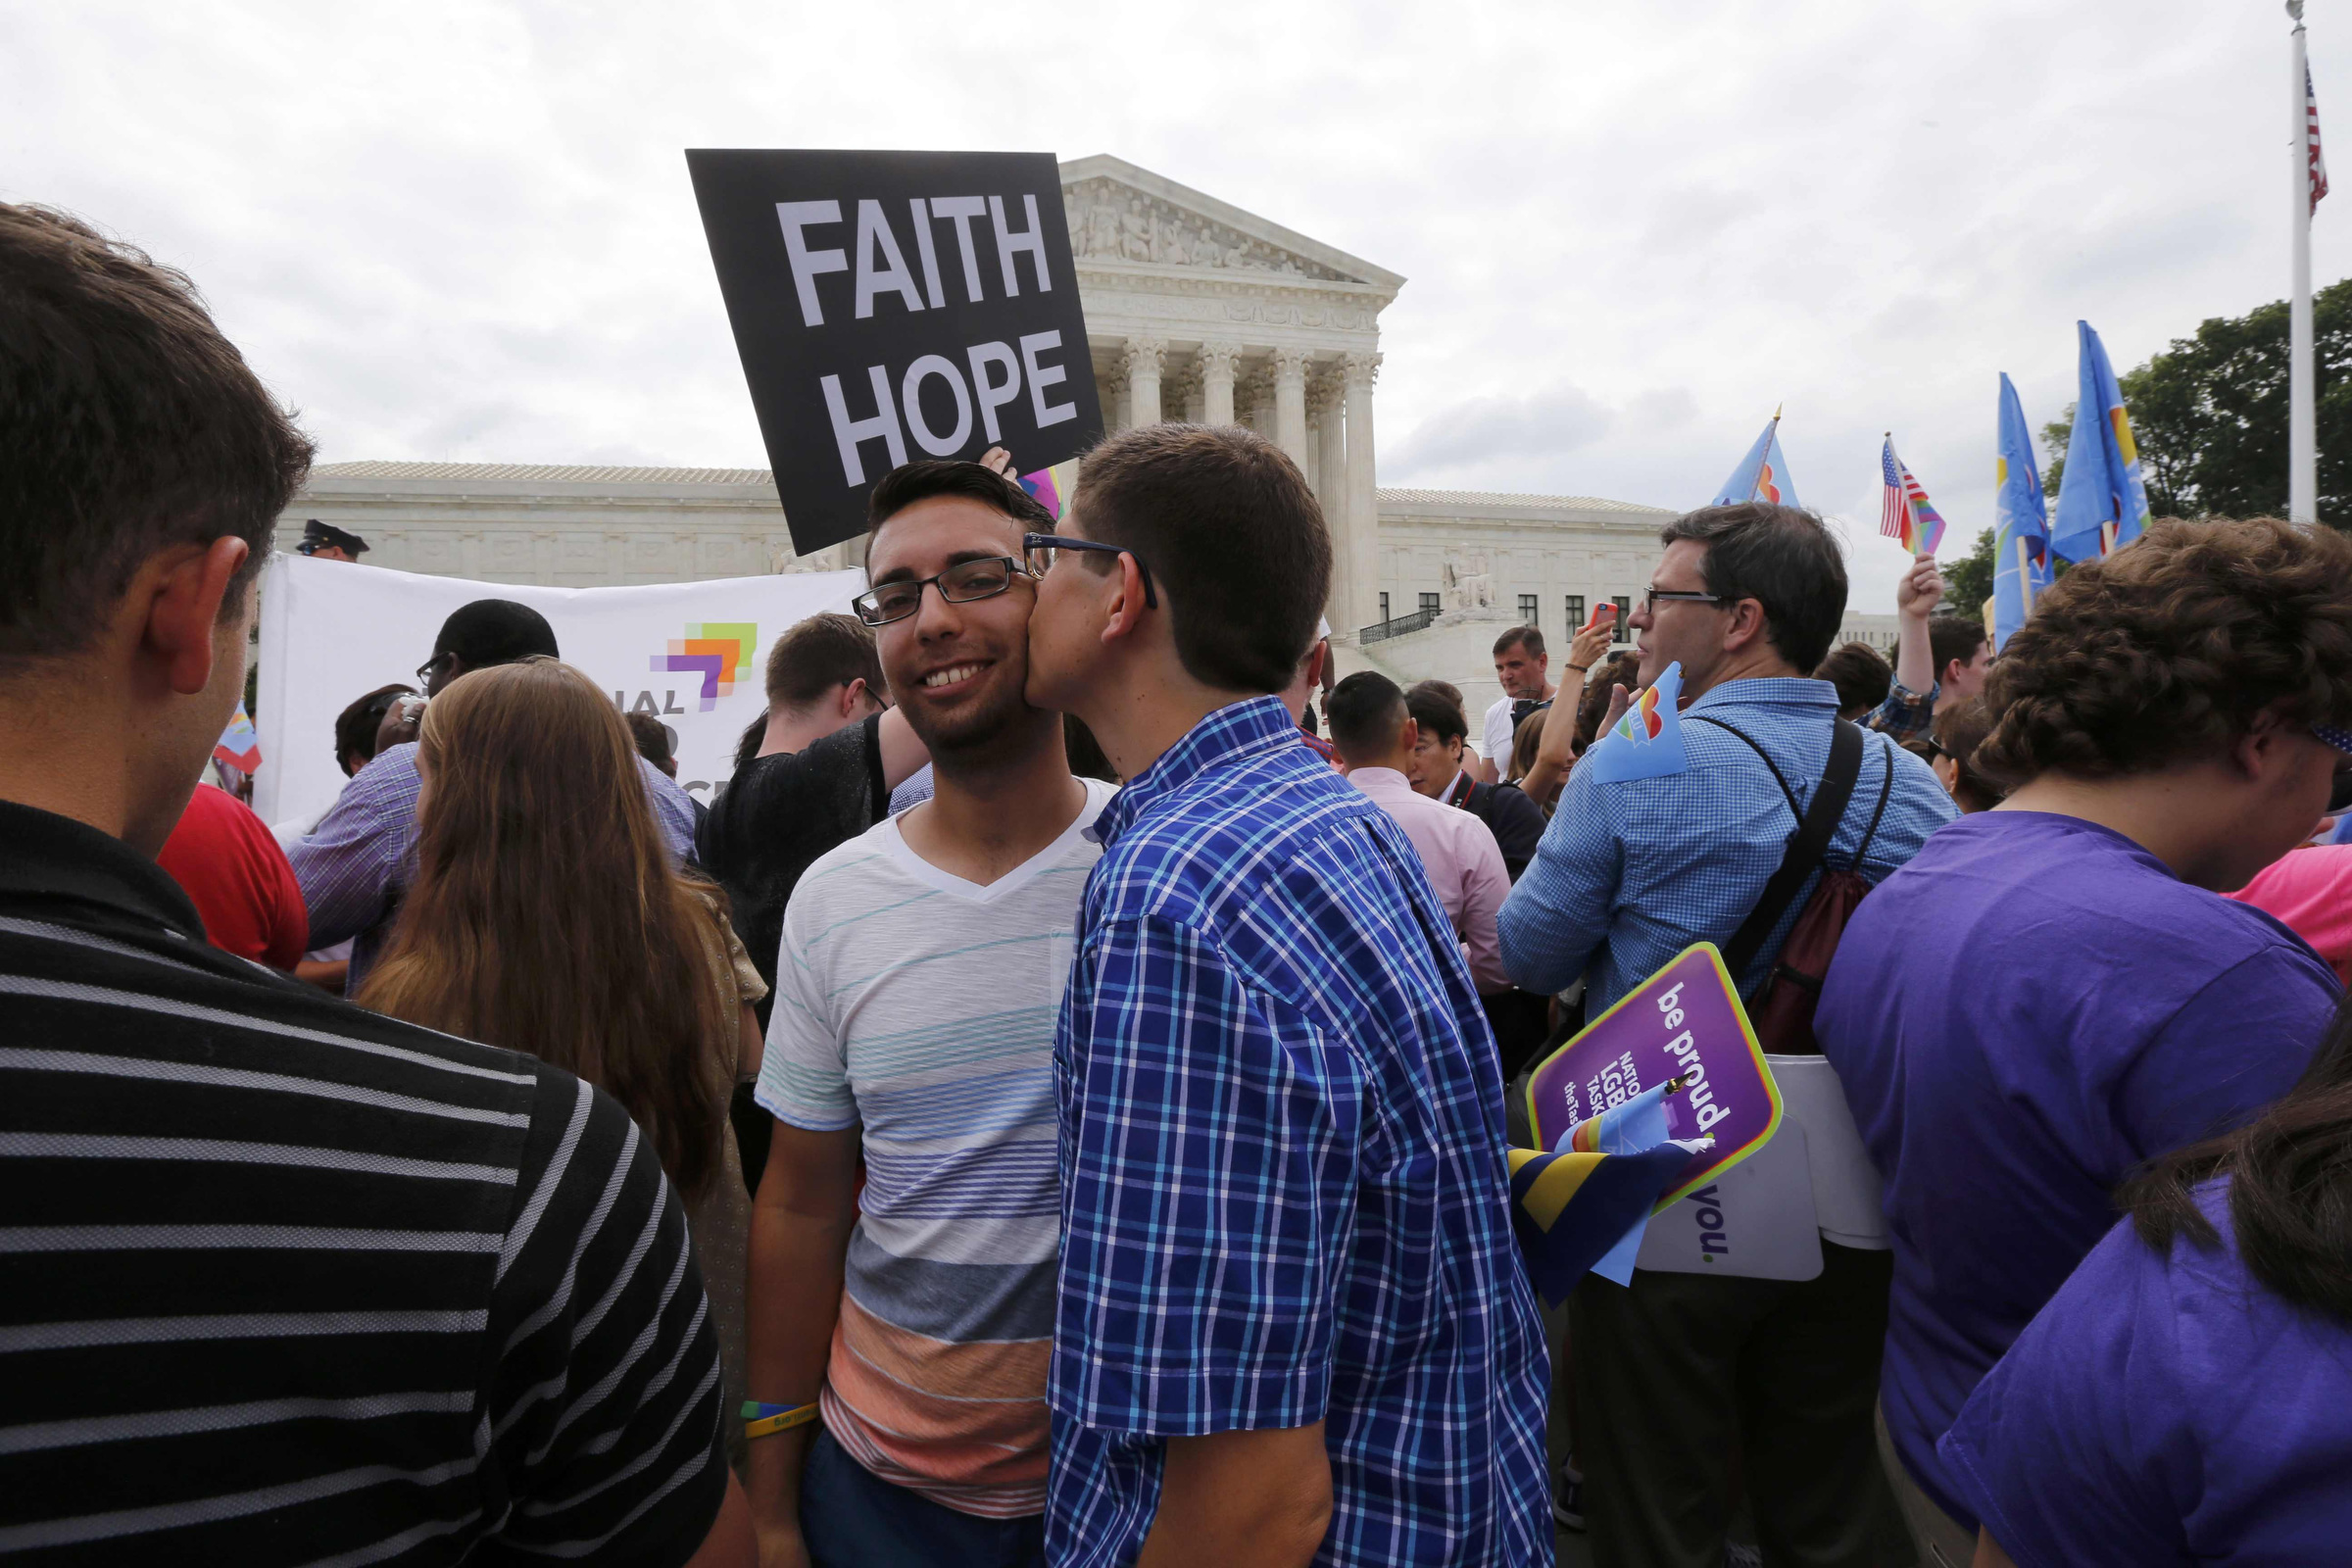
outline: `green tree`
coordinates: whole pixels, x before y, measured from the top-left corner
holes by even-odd
[[[1986,528],[1980,532],[1975,547],[1966,558],[1940,563],[1940,570],[1947,590],[1939,607],[1957,613],[1973,613],[1994,591],[1994,530]]]
[[[2236,318],[2215,318],[2118,379],[2132,421],[2154,516],[2284,514],[2287,504],[2289,312],[2285,302],[2272,302]],[[2334,526],[2352,525],[2352,278],[2320,289],[2315,298],[2319,516]],[[2059,491],[2075,410],[2070,404],[2065,416],[2042,427],[2042,441],[2052,456],[2044,474],[2045,492],[2054,497]]]

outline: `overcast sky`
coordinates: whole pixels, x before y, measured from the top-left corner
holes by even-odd
[[[1950,522],[1948,556],[1989,522],[1996,371],[2010,371],[2036,427],[2075,397],[2075,318],[2090,319],[2122,371],[2201,321],[2283,296],[2288,267],[2287,24],[2276,0],[1948,0],[1918,8],[1853,3],[1237,6],[849,5],[55,5],[0,0],[0,197],[68,207],[193,273],[231,336],[320,442],[321,457],[765,466],[680,155],[685,146],[932,147],[1114,154],[1406,275],[1382,322],[1381,482],[1590,494],[1683,508],[1706,500],[1780,402],[1791,478],[1804,502],[1850,519],[1858,609],[1889,609],[1899,550],[1876,539],[1877,446],[1885,428]],[[2312,53],[2321,110],[2352,177],[2352,8],[2312,0]],[[2324,285],[2352,265],[2352,185],[2317,217],[2314,274]]]

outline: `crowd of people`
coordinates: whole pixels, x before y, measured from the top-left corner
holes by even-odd
[[[537,1558],[710,1565],[1544,1564],[1567,1526],[1600,1564],[1654,1568],[2331,1561],[2352,1509],[2352,845],[2326,843],[2352,788],[2352,540],[2272,520],[2171,522],[2062,578],[1997,655],[1924,560],[1902,581],[1894,656],[1835,640],[1848,594],[1840,548],[1815,514],[1770,504],[1708,507],[1670,521],[1644,597],[1575,631],[1557,671],[1539,629],[1514,626],[1493,649],[1503,696],[1473,722],[1457,686],[1334,668],[1330,533],[1297,466],[1246,428],[1151,424],[1098,445],[1058,520],[989,462],[910,462],[873,487],[863,593],[778,635],[727,789],[688,798],[660,720],[620,714],[529,608],[485,598],[449,616],[416,678],[356,697],[333,727],[346,787],[322,816],[271,829],[199,775],[243,685],[257,564],[312,449],[176,273],[55,212],[0,206],[0,714],[23,743],[0,756],[0,1550],[31,1561],[444,1562]],[[1506,1166],[1525,1069],[1696,943],[1718,947],[1770,1050],[1833,1069],[1883,1230],[1821,1236],[1810,1278],[1649,1268],[1583,1282],[1547,1323],[1514,1242]],[[1683,767],[1624,780],[1585,762],[1636,695],[1679,665]]]

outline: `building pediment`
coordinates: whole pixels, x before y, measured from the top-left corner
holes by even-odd
[[[1402,276],[1202,193],[1105,154],[1062,164],[1065,207],[1073,252],[1082,270],[1156,272],[1191,278],[1208,274],[1254,281],[1367,285],[1392,294],[1404,282]]]

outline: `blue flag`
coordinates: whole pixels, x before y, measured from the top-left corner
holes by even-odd
[[[2029,426],[2011,379],[2004,371],[2000,376],[1996,469],[1993,641],[1996,652],[2027,618],[2032,602],[2050,586],[2052,569],[2045,502]],[[2019,544],[2025,545],[2025,563],[2021,569]]]
[[[1613,783],[1677,773],[1689,766],[1680,728],[1679,700],[1683,676],[1678,661],[1668,665],[1651,686],[1637,695],[1620,720],[1589,750],[1576,766],[1579,772],[1590,769],[1597,783]]]
[[[2113,547],[2121,547],[2141,535],[2149,518],[2149,510],[2136,450],[2119,386],[2099,337],[2086,321],[2079,321],[2080,355],[2079,394],[2054,522],[2050,530],[2050,547],[2070,562],[2087,561],[2104,554],[2103,527],[2114,524]]]
[[[1800,507],[1777,434],[1781,415],[1777,411],[1743,460],[1708,505],[1727,505],[1758,501],[1793,507]]]

